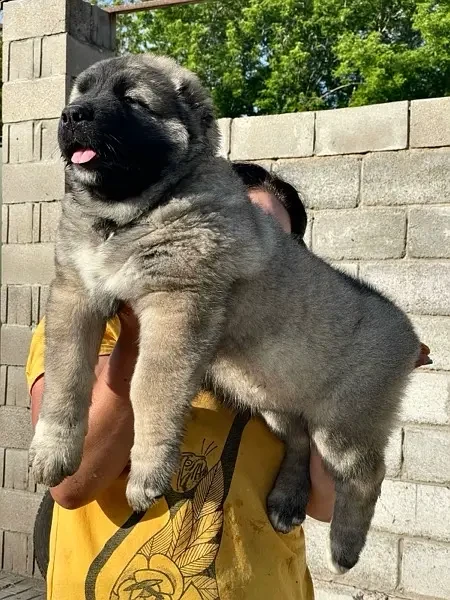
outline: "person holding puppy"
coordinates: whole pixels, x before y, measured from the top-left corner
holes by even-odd
[[[133,441],[133,413],[129,398],[129,389],[138,352],[139,321],[128,307],[123,307],[117,318],[108,323],[99,355],[82,463],[77,473],[51,490],[45,498],[37,519],[35,540],[40,566],[47,580],[48,600],[135,600],[141,598],[184,600],[209,600],[262,599],[309,600],[313,598],[313,588],[306,562],[303,530],[298,528],[285,536],[275,532],[267,516],[266,501],[283,458],[283,446],[261,419],[233,412],[206,390],[195,399],[185,435],[179,468],[173,479],[171,491],[144,514],[133,513],[127,503],[125,493],[129,456]],[[240,163],[233,166],[246,185],[250,199],[272,218],[277,219],[285,231],[303,243],[307,220],[305,209],[294,188],[257,165]],[[310,468],[311,485],[308,515],[323,521],[331,521],[334,501],[333,484],[313,447]],[[37,422],[45,381],[44,358],[44,325],[42,321],[34,333],[27,365],[27,378],[31,396],[33,426]]]

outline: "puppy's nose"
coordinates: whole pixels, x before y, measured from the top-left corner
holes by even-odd
[[[70,105],[65,108],[62,113],[61,119],[64,124],[68,124],[72,125],[84,121],[89,121],[93,119],[93,110],[87,103],[82,105]]]

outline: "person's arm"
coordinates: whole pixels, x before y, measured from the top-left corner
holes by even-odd
[[[331,521],[333,514],[335,498],[335,487],[333,479],[330,474],[326,471],[321,458],[312,445],[310,459],[310,478],[311,484],[309,498],[306,511],[308,516],[320,521],[327,522]]]
[[[100,357],[96,371],[97,379],[94,385],[91,405],[89,415],[88,432],[86,437],[82,462],[78,471],[50,491],[55,501],[66,509],[76,509],[90,502],[104,489],[117,479],[127,466],[133,441],[133,413],[129,398],[129,387],[137,356],[137,331],[135,326],[127,327],[126,319],[121,318],[122,327],[120,336],[115,348],[110,357]],[[37,421],[44,388],[45,374],[34,385],[31,391],[33,427]]]

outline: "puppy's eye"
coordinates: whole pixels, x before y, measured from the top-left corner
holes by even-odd
[[[138,98],[137,98],[130,96],[124,96],[123,101],[127,104],[133,106],[139,106],[143,108],[147,108],[146,104]]]

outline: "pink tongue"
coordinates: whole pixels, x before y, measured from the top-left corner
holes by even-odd
[[[77,164],[81,164],[89,162],[97,156],[95,151],[88,149],[84,149],[86,150],[79,150],[74,153],[72,157],[72,163]]]

